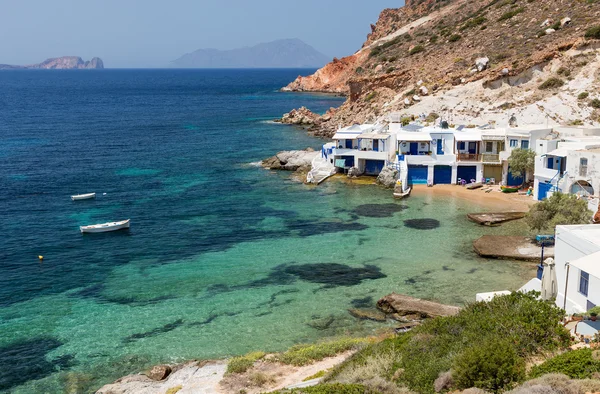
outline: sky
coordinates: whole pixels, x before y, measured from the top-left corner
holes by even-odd
[[[99,1],[73,0],[0,0],[0,64],[26,64],[39,63],[47,58],[70,55],[89,60],[95,56],[100,57],[108,68],[165,67],[173,60],[184,54],[202,48],[232,49],[285,38],[298,38],[330,57],[341,57],[351,54],[360,48],[370,30],[370,24],[376,22],[379,14],[384,8],[398,8],[404,4],[404,0],[372,0],[368,1],[332,0],[171,0],[103,0]]]

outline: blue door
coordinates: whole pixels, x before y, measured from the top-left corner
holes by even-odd
[[[345,144],[346,149],[352,149],[352,140],[347,140],[349,139],[345,140],[346,141]]]
[[[342,160],[343,158],[345,161],[345,167],[353,167],[354,165],[354,156],[342,156]]]
[[[375,139],[373,141],[373,151],[378,151],[379,147],[379,140]]]
[[[408,165],[408,185],[423,184],[427,184],[428,171],[428,167],[426,166]]]
[[[434,169],[434,184],[449,184],[451,183],[452,173],[452,167],[450,166],[435,166]]]
[[[418,143],[414,142],[411,142],[410,145],[410,154],[413,155],[418,155]]]
[[[510,171],[510,167],[508,168],[507,181],[507,186],[518,186],[522,185],[523,181],[524,181],[523,177],[515,177]]]
[[[441,138],[437,140],[437,153],[438,155],[442,155],[444,154],[443,147],[443,141]]]
[[[552,184],[543,182],[540,182],[538,186],[537,195],[537,200],[541,201],[542,200],[546,198],[548,190],[549,192],[552,187]]]
[[[477,166],[458,166],[457,169],[457,177],[464,180],[468,183],[473,179],[477,180],[476,179],[476,175],[477,171],[476,170]]]
[[[477,152],[477,143],[475,142],[469,142],[468,145],[468,150],[469,154],[476,154]]]
[[[365,174],[370,175],[378,175],[381,171],[382,170],[385,163],[384,161],[380,160],[365,160]]]

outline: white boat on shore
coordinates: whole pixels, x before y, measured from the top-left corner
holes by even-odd
[[[97,233],[115,231],[123,229],[129,229],[130,225],[130,219],[114,222],[84,226],[80,226],[81,233]]]
[[[393,193],[394,198],[401,199],[406,197],[411,194],[410,193],[412,189],[410,186],[408,189],[402,192],[398,193]]]
[[[96,197],[96,193],[86,193],[88,194],[84,194],[72,195],[71,198],[74,201],[81,200],[92,199]]]

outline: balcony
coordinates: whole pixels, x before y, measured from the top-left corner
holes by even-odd
[[[480,156],[482,156],[482,160],[484,163],[499,164],[501,163],[500,156],[499,154],[485,153]]]
[[[457,155],[457,159],[459,162],[461,161],[480,162],[481,160],[481,156],[483,155],[477,154],[464,153],[460,153],[458,154]]]

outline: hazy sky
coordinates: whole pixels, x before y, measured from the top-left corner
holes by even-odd
[[[169,0],[0,0],[0,64],[27,64],[40,62],[50,57],[76,55],[88,60],[94,56],[102,57],[106,67],[163,67],[185,53],[201,48],[230,49],[285,38],[299,38],[329,56],[345,56],[359,49],[370,29],[370,23],[375,23],[380,12],[385,8],[397,8],[404,4],[404,0],[373,0],[369,1],[329,0]]]

